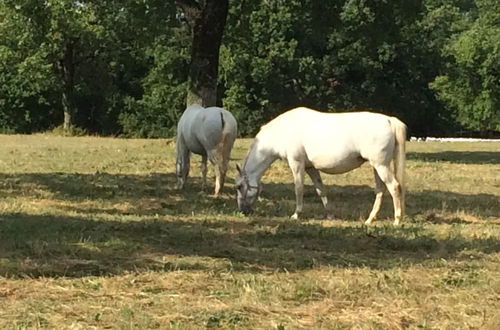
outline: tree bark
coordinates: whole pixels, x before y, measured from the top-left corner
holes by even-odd
[[[181,7],[191,27],[193,37],[187,96],[187,105],[195,104],[199,104],[205,107],[217,105],[217,91],[219,56],[219,52],[227,16],[228,10],[228,0],[204,0],[200,1],[188,0],[177,0],[177,4]]]
[[[75,108],[73,100],[75,67],[75,59],[74,48],[75,40],[71,40],[66,44],[63,57],[60,62],[60,68],[62,76],[62,104],[64,115],[63,128],[65,132],[71,132],[73,125],[73,119],[75,112]]]

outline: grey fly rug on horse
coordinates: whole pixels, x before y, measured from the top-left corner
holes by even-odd
[[[302,107],[285,112],[261,128],[247,154],[236,180],[237,200],[240,211],[247,214],[251,212],[260,191],[261,178],[264,173],[276,159],[286,160],[293,173],[296,199],[296,209],[291,218],[298,219],[303,209],[303,189],[305,172],[309,175],[326,210],[330,211],[325,189],[319,172],[334,174],[346,173],[360,166],[367,161],[374,169],[376,195],[374,204],[366,223],[371,223],[376,217],[380,209],[385,188],[389,190],[393,200],[394,210],[394,224],[398,225],[404,214],[404,171],[405,159],[406,125],[397,118],[370,112],[325,113]]]
[[[215,187],[215,195],[218,195],[223,187],[226,173],[231,151],[235,140],[237,136],[237,123],[233,115],[228,111],[219,107],[211,107],[205,108],[198,105],[191,105],[185,110],[180,119],[177,127],[176,150],[176,163],[177,189],[182,189],[188,177],[190,165],[190,158],[191,152],[202,156],[201,169],[203,186],[206,186],[207,164],[207,158],[214,165],[216,178]]]

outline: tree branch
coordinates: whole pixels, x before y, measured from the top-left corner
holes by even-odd
[[[197,1],[193,0],[175,0],[176,4],[182,7],[192,7],[200,9],[199,3]]]
[[[198,16],[201,14],[202,8],[198,2],[194,0],[175,0],[175,3],[181,8],[184,13],[188,18],[188,19],[193,20]]]

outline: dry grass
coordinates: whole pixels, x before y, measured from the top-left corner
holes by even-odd
[[[408,217],[400,228],[391,227],[392,208],[390,198],[384,201],[382,219],[371,227],[363,226],[361,220],[366,217],[373,201],[373,177],[368,166],[340,176],[323,176],[329,187],[329,196],[336,205],[337,220],[325,220],[319,201],[311,187],[305,190],[305,220],[293,221],[287,219],[295,207],[290,173],[285,163],[275,163],[264,177],[265,187],[255,215],[249,219],[237,213],[232,186],[235,169],[232,165],[225,193],[219,200],[199,190],[199,166],[193,163],[191,180],[184,192],[174,191],[174,144],[168,140],[126,140],[88,137],[72,138],[41,135],[27,136],[0,136],[0,329],[64,328],[75,329],[187,329],[212,328],[283,329],[500,329],[500,143],[460,143],[414,142],[408,144]],[[250,141],[239,140],[233,153],[233,163],[242,160]]]

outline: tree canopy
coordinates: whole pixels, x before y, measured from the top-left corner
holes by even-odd
[[[231,0],[229,4],[220,51],[218,78],[211,87],[217,97],[208,103],[222,105],[236,115],[242,135],[253,135],[262,124],[289,108],[304,105],[323,110],[344,111],[355,109],[371,109],[398,116],[408,124],[413,135],[447,135],[466,130],[480,132],[500,131],[500,4],[494,0],[341,0],[329,1],[293,0],[257,1]],[[212,48],[209,42],[201,48],[193,48],[193,40],[212,30],[205,26],[221,25],[220,20],[210,20],[209,14],[202,30],[193,29],[193,14],[185,4],[196,5],[199,1],[130,0],[80,1],[53,0],[5,0],[0,3],[0,132],[26,133],[49,130],[68,123],[90,133],[145,137],[165,137],[174,135],[176,123],[186,104],[193,77],[211,57],[202,51]],[[193,60],[195,52],[208,57]]]

